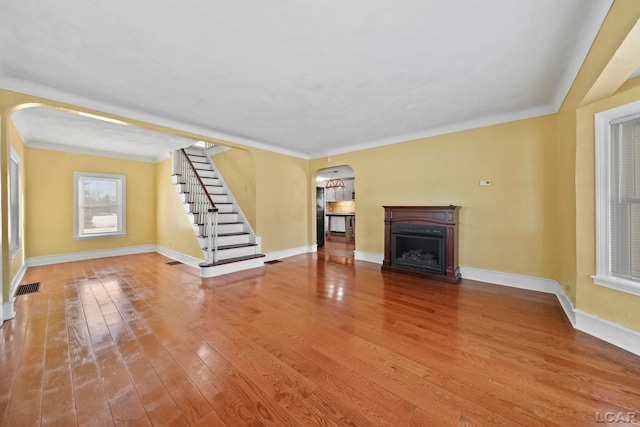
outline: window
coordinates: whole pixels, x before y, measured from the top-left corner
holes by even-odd
[[[634,294],[640,295],[640,101],[596,114],[596,224],[597,262],[594,283]]]
[[[9,173],[10,201],[10,251],[12,259],[20,252],[22,247],[21,224],[20,193],[20,189],[21,185],[20,180],[20,158],[19,156],[12,146],[10,146],[10,169]]]
[[[98,174],[92,173],[74,172],[74,239],[85,239],[122,236],[126,235],[125,210],[125,188],[126,180],[125,176],[119,175]]]

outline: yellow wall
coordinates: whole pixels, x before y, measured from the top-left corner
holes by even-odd
[[[576,201],[575,182],[576,116],[575,110],[560,111],[556,116],[557,122],[557,139],[555,164],[556,186],[556,197],[555,201],[556,213],[555,219],[557,236],[556,254],[557,262],[556,278],[569,298],[575,303],[576,299]]]
[[[156,181],[154,164],[141,162],[31,148],[27,148],[26,153],[28,165],[26,169],[26,204],[28,208],[26,214],[26,257],[34,257],[155,244],[156,240]],[[74,240],[73,223],[73,207],[74,171],[126,175],[126,221],[127,237],[83,240]]]
[[[257,235],[262,237],[262,252],[270,252],[306,246],[310,244],[308,236],[309,219],[308,202],[312,196],[308,186],[308,162],[309,161],[259,149],[250,149],[254,159],[256,174],[256,225],[254,229]]]
[[[155,175],[155,180],[157,184],[157,206],[155,207],[157,216],[157,221],[156,240],[157,244],[165,248],[199,259],[204,259],[202,251],[199,246],[190,222],[180,199],[178,192],[172,183],[171,172],[171,159],[167,159],[156,164]]]
[[[576,195],[577,213],[576,217],[577,231],[577,285],[576,308],[586,312],[628,327],[640,331],[640,297],[599,286],[594,284],[590,276],[596,274],[595,259],[596,246],[595,241],[595,185],[594,114],[625,104],[640,100],[640,85],[636,87],[579,109],[577,118],[576,183]]]
[[[383,205],[461,205],[460,221],[459,262],[464,266],[544,277],[553,276],[554,169],[555,120],[553,116],[541,117],[461,132],[334,156],[331,165],[347,164],[354,169],[357,185],[356,250],[382,255],[384,246]],[[312,177],[318,170],[331,166],[322,158],[311,161]],[[492,180],[491,187],[479,187],[480,180]]]
[[[256,222],[255,166],[250,152],[242,149],[230,149],[212,156],[213,161],[228,187],[252,228],[255,230]]]
[[[640,99],[640,79],[627,81],[626,77],[640,66],[640,56],[637,51],[638,41],[638,21],[640,17],[640,2],[633,0],[616,0],[610,10],[577,77],[558,114],[557,183],[557,222],[559,254],[559,265],[557,278],[575,305],[576,309],[636,330],[640,331],[640,297],[595,285],[591,277],[595,272],[595,183],[594,114],[602,111]]]

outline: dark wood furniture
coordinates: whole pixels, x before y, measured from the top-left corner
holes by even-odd
[[[385,212],[385,236],[384,259],[382,267],[382,271],[406,274],[454,284],[459,283],[461,277],[458,262],[458,216],[459,206],[384,206]],[[414,225],[419,227],[432,226],[445,228],[444,239],[444,274],[436,274],[396,265],[394,259],[397,255],[393,254],[393,233],[394,225]]]

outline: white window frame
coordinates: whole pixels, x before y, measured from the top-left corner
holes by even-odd
[[[122,237],[126,236],[126,177],[122,175],[105,174],[85,172],[74,172],[74,239],[78,240]],[[80,197],[82,194],[81,190],[82,188],[81,183],[85,178],[94,179],[102,179],[116,181],[117,187],[117,192],[118,204],[120,207],[120,211],[118,215],[117,230],[113,232],[93,233],[83,233],[83,229],[81,229],[81,222],[80,213],[82,206]]]
[[[10,254],[12,259],[19,254],[22,249],[22,242],[21,217],[22,213],[21,204],[21,162],[20,157],[11,144],[10,147],[9,182],[10,192]]]
[[[595,284],[640,296],[640,282],[613,276],[611,269],[611,264],[610,211],[610,177],[611,143],[611,125],[621,119],[629,119],[640,117],[640,100],[632,103],[621,106],[595,114],[595,149],[596,171],[596,274],[592,277]]]

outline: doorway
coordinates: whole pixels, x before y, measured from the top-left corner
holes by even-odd
[[[356,214],[355,187],[355,175],[353,169],[349,166],[339,166],[320,170],[316,176],[316,225],[318,252],[326,254],[353,258],[355,247]]]

